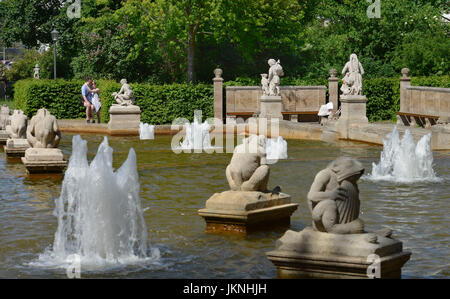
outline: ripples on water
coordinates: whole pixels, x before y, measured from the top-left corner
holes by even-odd
[[[256,233],[246,237],[204,234],[205,222],[197,213],[211,195],[228,189],[224,171],[232,154],[174,154],[170,149],[170,136],[156,136],[154,140],[141,140],[137,138],[108,138],[114,151],[114,167],[118,168],[124,162],[131,146],[136,150],[141,187],[141,199],[148,231],[150,250],[159,250],[160,258],[134,265],[117,266],[100,271],[82,272],[81,277],[186,278],[276,278],[276,269],[266,257],[265,252],[275,249],[275,241],[284,234],[285,229]],[[412,184],[368,181],[363,179],[359,183],[361,195],[361,217],[366,223],[366,228],[370,231],[388,227],[394,229],[394,237],[402,241],[405,249],[412,251],[412,256],[403,269],[403,278],[448,278],[450,274],[449,256],[450,234],[449,230],[450,152],[434,152],[434,169],[443,182],[421,182]],[[60,195],[62,179],[53,177],[34,179],[25,177],[25,167],[19,162],[7,162],[1,152],[0,166],[0,278],[66,278],[65,270],[51,267],[36,266],[39,255],[51,249],[57,226],[57,220],[53,213],[55,199]],[[299,207],[291,219],[291,229],[299,231],[312,221],[306,203],[306,195],[316,173],[334,159],[342,155],[353,156],[361,161],[369,172],[373,162],[378,163],[381,148],[349,142],[326,143],[310,141],[288,140],[288,159],[271,166],[270,188],[280,184],[283,191],[291,195],[294,202],[299,203]],[[92,160],[103,136],[86,135],[82,137],[88,141],[88,159]],[[66,156],[70,156],[72,135],[64,134],[60,147]]]

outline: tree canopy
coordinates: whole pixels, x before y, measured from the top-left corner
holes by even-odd
[[[280,59],[287,75],[312,78],[326,77],[330,68],[341,69],[351,53],[357,53],[366,70],[367,76],[387,76],[398,75],[401,68],[409,67],[414,75],[448,74],[450,52],[449,23],[441,17],[448,9],[446,0],[381,0],[380,18],[370,18],[367,13],[371,1],[361,0],[113,0],[81,0],[81,18],[68,18],[67,9],[73,2],[57,0],[1,0],[0,5],[0,43],[9,45],[20,40],[27,48],[35,48],[41,43],[51,43],[50,31],[55,28],[61,33],[57,47],[59,68],[64,68],[60,75],[79,78],[89,75],[116,80],[125,77],[130,81],[162,83],[203,81],[210,82],[213,68],[223,67],[226,80],[249,76],[254,77],[267,70],[267,59],[272,58]],[[48,59],[48,55],[36,56],[35,60]]]

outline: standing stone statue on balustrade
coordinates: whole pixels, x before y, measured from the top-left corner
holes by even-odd
[[[366,115],[366,107],[367,99],[363,92],[363,82],[362,77],[364,74],[363,68],[356,54],[351,54],[350,59],[345,65],[342,71],[343,79],[342,78],[343,83],[341,88],[342,94],[340,97],[341,107],[341,114],[336,124],[338,133],[342,139],[351,139],[352,132],[355,125],[359,130],[360,127],[368,124],[368,119]]]
[[[59,144],[61,137],[61,133],[55,116],[51,115],[47,109],[42,108],[37,111],[36,115],[32,117],[27,129],[27,140],[31,147],[25,151],[25,156],[21,158],[29,173],[61,173],[67,165],[61,150],[56,148]]]
[[[299,232],[288,230],[276,243],[276,249],[266,254],[278,269],[278,276],[284,278],[401,278],[401,267],[409,260],[411,253],[403,251],[402,242],[392,238],[392,229],[384,228],[372,233],[366,232],[363,221],[359,219],[360,211],[360,194],[357,182],[364,172],[362,164],[353,158],[342,157],[333,161],[316,175],[307,196],[307,204],[311,212],[312,226],[305,228]],[[371,271],[375,269],[375,274]]]
[[[263,94],[260,100],[260,113],[259,117],[269,119],[273,118],[284,119],[281,113],[282,107],[281,95],[280,90],[280,77],[284,75],[283,69],[280,63],[280,60],[276,61],[275,59],[269,59],[268,63],[270,67],[268,73],[269,74],[261,74],[262,78],[261,82],[262,86]]]
[[[358,59],[357,55],[353,53],[350,57],[350,59],[345,65],[342,71],[343,78],[342,80],[343,84],[341,88],[343,95],[363,95],[362,89],[363,85],[362,81],[362,77],[364,74],[364,70],[361,64]]]
[[[266,144],[267,140],[265,136],[250,135],[250,137],[244,139],[242,144],[236,146],[230,162],[225,171],[230,190],[215,194],[206,201],[206,208],[199,210],[199,215],[206,219],[206,232],[219,233],[231,233],[246,234],[256,229],[267,228],[279,225],[289,225],[291,215],[297,208],[298,204],[291,203],[291,197],[281,192],[281,187],[275,187],[271,192],[267,188],[270,172],[266,159]]]
[[[9,131],[10,138],[8,139],[4,148],[5,153],[8,158],[15,157],[20,157],[24,156],[25,152],[30,146],[28,142],[26,134],[27,130],[27,125],[28,119],[22,110],[14,110],[13,114],[9,117],[10,123],[8,127],[7,131]]]

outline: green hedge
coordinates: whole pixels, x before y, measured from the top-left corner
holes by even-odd
[[[162,85],[140,84],[130,84],[136,97],[136,104],[141,108],[141,122],[153,124],[171,124],[175,118],[182,117],[192,121],[194,116],[194,110],[202,110],[203,119],[213,116],[213,85],[190,85],[184,84]],[[18,81],[15,85],[15,107],[23,110],[28,117],[34,115],[38,109],[45,107],[59,119],[85,118],[85,107],[80,105],[82,81],[76,80],[39,80],[27,79]],[[101,112],[102,122],[109,122],[108,110],[114,100],[111,94],[120,90],[120,84],[110,80],[97,80],[97,86],[100,90],[100,96],[102,103],[102,108]]]
[[[170,124],[176,118],[181,117],[193,120],[194,110],[203,110],[203,119],[213,116],[213,85],[190,85],[186,84],[156,85],[142,83],[144,84],[131,84],[136,97],[136,103],[141,109],[141,121],[150,124]],[[14,105],[16,109],[22,109],[28,117],[32,117],[39,108],[45,107],[59,119],[85,118],[85,108],[79,104],[81,96],[81,87],[83,82],[79,80],[41,80],[27,79],[17,81],[14,86]],[[363,86],[364,94],[368,97],[367,108],[367,116],[370,121],[389,120],[395,120],[395,114],[399,109],[400,92],[399,87],[399,77],[391,78],[380,78],[364,79]],[[120,90],[120,84],[110,80],[97,80],[97,86],[101,89],[102,108],[101,113],[103,122],[109,121],[109,107],[114,101],[112,93]],[[413,77],[411,82],[412,86],[426,86],[450,88],[450,76]],[[282,78],[282,85],[328,85],[327,79],[306,79],[290,77]],[[224,81],[224,87],[231,86],[260,85],[258,78],[238,78],[234,81]]]

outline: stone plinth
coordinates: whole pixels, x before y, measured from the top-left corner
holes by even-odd
[[[139,131],[140,119],[140,115],[141,111],[139,107],[135,105],[124,106],[113,104],[109,109],[110,119],[108,124],[108,128],[113,134],[115,130],[116,131],[135,131],[135,130]]]
[[[5,130],[0,130],[0,144],[6,144],[6,142],[9,137],[9,133]]]
[[[8,139],[4,148],[5,153],[8,158],[17,157],[23,157],[25,154],[25,152],[30,146],[27,140],[28,139],[22,139],[10,138],[12,139]]]
[[[268,257],[276,267],[279,278],[370,278],[368,272],[376,278],[401,278],[401,267],[409,260],[411,253],[402,250],[402,242],[394,239],[370,233],[341,235],[314,231],[310,226],[299,232],[288,230],[276,243],[276,250],[266,253]]]
[[[281,120],[283,119],[282,113],[282,100],[281,96],[271,96],[263,95],[260,99],[260,113],[259,117],[261,118],[265,118],[269,119],[273,118],[277,118]]]
[[[217,233],[232,233],[245,234],[255,230],[281,225],[289,226],[290,222],[290,217],[297,208],[298,204],[292,203],[289,195],[282,193],[276,194],[253,191],[227,191],[215,194],[206,201],[206,207],[199,210],[199,215],[205,219],[206,223],[206,232]]]
[[[340,100],[341,104],[341,115],[337,123],[337,128],[341,138],[345,139],[349,139],[349,130],[351,125],[357,124],[363,125],[368,124],[368,119],[366,115],[366,106],[367,100],[366,96],[354,95],[348,95],[346,96],[341,96]]]
[[[63,154],[61,150],[56,148],[30,148],[25,151],[25,156],[21,158],[22,161],[26,168],[28,173],[33,174],[58,173],[62,173],[64,169],[67,165],[67,161],[64,160]]]
[[[450,123],[448,124],[439,124],[431,127],[432,136],[431,137],[431,148],[434,150],[449,150],[450,148]]]

